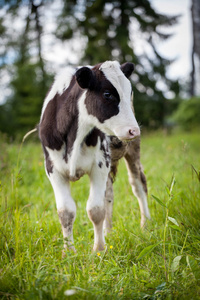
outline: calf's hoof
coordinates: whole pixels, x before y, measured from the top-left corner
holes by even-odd
[[[64,249],[62,251],[62,258],[66,257],[67,252],[70,252],[77,253],[77,252],[74,246],[64,246]]]
[[[101,244],[97,245],[95,244],[93,248],[93,252],[104,251],[105,249],[105,245]]]
[[[107,236],[110,232],[111,234],[112,228],[112,226],[106,226],[104,229],[104,236]]]
[[[143,230],[147,227],[148,221],[152,218],[149,216],[147,217],[142,217],[141,220],[140,225],[142,230]]]

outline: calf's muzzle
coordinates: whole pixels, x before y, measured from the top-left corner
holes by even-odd
[[[124,140],[131,140],[136,138],[140,136],[140,128],[138,127],[134,127],[129,126],[125,127],[118,127],[118,128],[114,130],[115,135],[121,140],[123,141]]]

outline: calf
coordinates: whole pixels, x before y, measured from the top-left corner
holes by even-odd
[[[75,181],[85,174],[89,174],[90,182],[90,191],[87,203],[87,213],[94,226],[94,251],[104,250],[104,226],[106,233],[110,231],[112,223],[113,192],[112,188],[113,178],[116,173],[117,163],[120,158],[124,156],[127,165],[130,183],[134,193],[139,202],[141,213],[141,226],[145,224],[145,219],[150,217],[147,202],[147,193],[146,180],[140,164],[140,129],[135,118],[132,108],[132,90],[129,78],[134,68],[133,63],[126,63],[120,66],[118,62],[107,61],[94,67],[68,68],[56,78],[52,87],[44,102],[39,127],[39,135],[44,151],[46,172],[54,190],[58,214],[65,240],[64,247],[75,250],[73,244],[73,225],[76,214],[76,205],[70,194],[70,181]]]

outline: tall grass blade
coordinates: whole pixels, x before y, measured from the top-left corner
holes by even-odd
[[[195,169],[193,165],[191,165],[192,168],[196,175],[199,182],[200,182],[200,170],[199,172]]]
[[[160,205],[166,208],[168,207],[160,200],[160,199],[153,195],[151,195]]]
[[[157,246],[162,242],[158,242],[158,243],[151,245],[143,249],[140,253],[137,259],[139,260],[152,252],[156,246]]]
[[[168,216],[168,220],[169,220],[174,224],[177,226],[179,226],[178,221],[177,223],[176,219],[173,218]]]

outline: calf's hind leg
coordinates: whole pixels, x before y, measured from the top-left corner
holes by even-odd
[[[61,174],[54,170],[53,173],[50,174],[49,178],[53,188],[55,196],[57,208],[57,210],[62,229],[64,240],[64,248],[75,251],[75,248],[73,244],[74,243],[73,238],[73,224],[75,219],[76,213],[76,206],[74,201],[71,196],[69,183]]]
[[[146,178],[143,172],[142,167],[140,160],[140,139],[136,139],[128,144],[127,150],[125,154],[125,160],[128,172],[129,180],[130,183],[134,194],[137,198],[139,203],[141,215],[141,227],[144,227],[146,220],[146,219],[150,219],[150,214],[147,201],[147,187]]]
[[[113,205],[114,201],[113,188],[113,184],[112,179],[110,175],[110,173],[107,180],[107,182],[105,196],[105,212],[104,229],[105,235],[106,235],[111,231],[112,227],[112,223]]]

